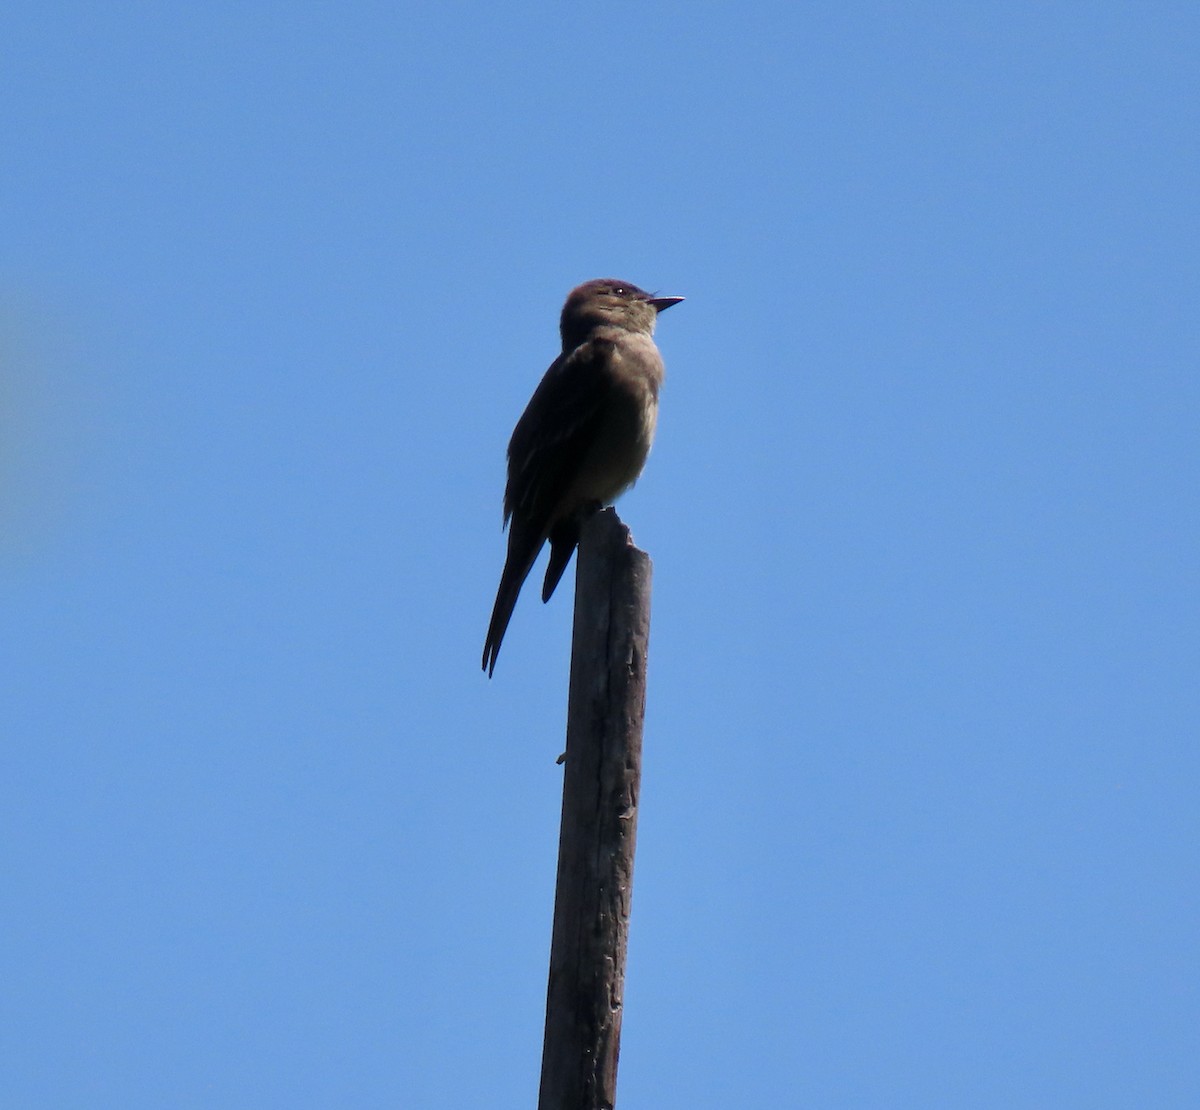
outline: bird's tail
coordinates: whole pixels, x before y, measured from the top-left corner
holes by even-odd
[[[579,542],[581,523],[577,517],[569,517],[556,525],[549,535],[551,554],[544,581],[542,596],[542,601],[547,603],[557,586]]]
[[[481,665],[491,678],[500,648],[522,586],[545,541],[543,537],[532,538],[522,533],[515,523],[510,527],[508,551],[486,637]]]

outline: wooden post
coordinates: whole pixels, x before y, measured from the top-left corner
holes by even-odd
[[[628,530],[610,508],[591,517],[583,528],[578,554],[561,827],[539,1103],[539,1110],[612,1110],[615,1100],[639,793],[652,568],[648,554],[634,547]]]

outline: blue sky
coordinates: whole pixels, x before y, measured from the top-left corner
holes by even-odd
[[[571,285],[609,274],[687,299],[658,328],[668,372],[655,453],[620,512],[655,563],[648,713],[620,1090],[621,1107],[1190,1107],[1200,1104],[1200,769],[1199,382],[1200,16],[1193,5],[567,5],[49,4],[8,11],[0,27],[0,391],[0,753],[0,1102],[13,1107],[526,1107],[536,1098],[560,797],[571,595],[521,598],[492,682],[478,663],[503,554],[500,508],[506,438],[556,347],[556,315]]]

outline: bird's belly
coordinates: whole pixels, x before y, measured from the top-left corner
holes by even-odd
[[[621,399],[602,433],[592,446],[570,500],[576,503],[591,501],[610,503],[635,482],[644,467],[654,437],[657,414],[657,399],[647,390]]]

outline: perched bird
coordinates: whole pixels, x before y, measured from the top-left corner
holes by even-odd
[[[656,297],[625,281],[598,278],[580,285],[569,293],[560,318],[562,352],[547,370],[515,428],[507,451],[508,469],[503,521],[509,526],[507,555],[484,647],[483,669],[492,675],[502,641],[522,585],[547,539],[551,553],[542,592],[543,601],[549,600],[577,546],[583,521],[634,483],[644,466],[655,432],[659,389],[664,377],[664,364],[652,338],[658,313],[682,301],[683,297]]]

